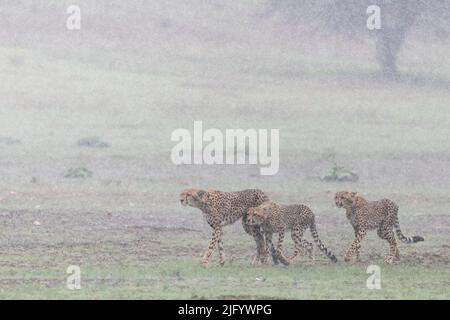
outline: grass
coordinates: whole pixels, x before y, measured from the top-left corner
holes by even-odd
[[[448,292],[450,273],[448,267],[429,267],[405,264],[392,266],[385,266],[379,261],[381,268],[381,289],[368,289],[365,284],[369,276],[365,271],[369,264],[345,265],[340,261],[336,266],[322,260],[315,266],[309,266],[300,261],[288,267],[278,266],[270,266],[250,267],[248,262],[240,259],[231,266],[219,267],[213,264],[207,269],[200,267],[198,258],[186,257],[165,257],[156,261],[148,261],[144,264],[137,261],[127,261],[120,266],[109,263],[86,263],[81,266],[81,290],[70,290],[66,288],[66,275],[63,265],[52,267],[33,269],[26,267],[16,267],[13,274],[9,268],[1,267],[0,271],[3,275],[0,299],[11,299],[20,298],[33,299],[45,297],[51,299],[61,298],[66,299],[183,299],[245,298],[262,299],[389,299],[448,299]],[[30,266],[39,257],[29,257]]]

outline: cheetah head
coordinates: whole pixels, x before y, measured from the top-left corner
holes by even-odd
[[[338,208],[342,208],[342,207],[346,208],[350,207],[354,205],[362,204],[366,204],[367,202],[361,195],[356,192],[342,191],[335,193],[335,203]]]
[[[260,225],[264,223],[272,210],[273,205],[270,201],[266,201],[268,202],[265,202],[259,206],[248,209],[247,214],[247,223],[250,225]]]
[[[203,196],[206,192],[202,190],[196,189],[186,189],[181,192],[180,197],[180,203],[184,206],[188,206],[195,207],[197,208],[201,206],[203,202],[202,199]]]

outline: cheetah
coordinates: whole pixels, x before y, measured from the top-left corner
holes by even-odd
[[[282,205],[272,201],[267,201],[259,206],[248,210],[248,223],[251,225],[260,225],[264,233],[266,241],[266,247],[269,249],[275,263],[279,261],[285,265],[289,265],[292,260],[298,255],[302,248],[307,249],[309,256],[309,263],[313,264],[315,259],[314,255],[313,244],[302,238],[305,230],[309,227],[311,233],[316,244],[325,255],[334,262],[338,262],[336,258],[322,243],[317,232],[315,222],[315,217],[310,208],[304,205]],[[293,255],[289,258],[285,257],[282,252],[282,246],[284,239],[285,232],[291,230],[291,237],[295,244],[295,250]],[[278,233],[278,239],[277,248],[274,247],[272,240],[272,233]]]
[[[222,239],[222,227],[233,223],[242,218],[242,222],[245,232],[253,236],[257,246],[257,251],[252,263],[260,262],[265,263],[267,258],[266,253],[264,237],[259,226],[250,226],[247,222],[246,216],[248,208],[258,206],[269,199],[260,189],[250,189],[234,192],[225,192],[214,190],[207,191],[196,189],[186,189],[180,193],[180,201],[182,205],[194,207],[201,210],[207,222],[213,229],[212,238],[207,250],[202,259],[202,264],[206,267],[209,263],[212,254],[217,246],[220,259],[220,265],[223,266],[225,262]]]
[[[380,238],[388,241],[390,248],[389,252],[384,261],[389,264],[394,262],[400,260],[400,256],[394,233],[394,229],[399,240],[408,244],[424,241],[424,238],[420,236],[406,237],[401,231],[398,218],[398,206],[392,201],[388,199],[383,199],[376,201],[368,201],[355,192],[340,191],[335,194],[335,203],[337,207],[346,209],[346,215],[354,230],[355,238],[353,242],[345,254],[344,260],[349,263],[351,256],[356,252],[356,261],[361,261],[360,256],[360,252],[361,242],[368,231],[377,229],[377,233]]]

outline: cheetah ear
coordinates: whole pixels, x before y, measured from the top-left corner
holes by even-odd
[[[201,200],[201,199],[206,192],[203,190],[198,190],[196,193],[195,199],[196,198],[197,200]]]
[[[261,215],[265,220],[269,215],[269,213],[271,208],[264,207],[262,211],[261,209]]]
[[[359,194],[356,192],[351,192],[351,195],[355,197],[356,196]]]

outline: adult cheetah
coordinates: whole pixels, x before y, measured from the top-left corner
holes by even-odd
[[[314,255],[313,244],[303,239],[303,233],[309,227],[315,243],[324,254],[334,262],[338,262],[336,258],[322,243],[317,232],[315,222],[315,217],[310,208],[304,205],[282,205],[272,201],[267,201],[259,206],[248,210],[248,223],[252,225],[257,225],[261,226],[265,236],[267,246],[270,250],[276,264],[278,260],[287,265],[298,255],[303,247],[309,252],[309,262],[314,264]],[[282,252],[282,248],[285,232],[291,230],[291,236],[295,244],[295,250],[293,256],[289,258],[285,257]],[[274,247],[272,240],[272,233],[278,233],[278,239],[277,248]]]
[[[369,202],[355,192],[342,191],[335,194],[335,203],[337,207],[346,209],[346,215],[351,224],[354,229],[355,237],[354,241],[346,252],[344,260],[347,262],[351,260],[351,256],[356,252],[356,260],[360,262],[360,252],[361,242],[369,230],[377,229],[377,233],[380,238],[388,241],[390,248],[389,254],[385,257],[385,262],[390,264],[400,259],[399,252],[393,230],[395,229],[398,239],[405,243],[413,243],[425,240],[420,236],[406,237],[401,231],[398,218],[398,206],[392,201],[388,199],[384,199]]]
[[[260,205],[269,199],[260,189],[250,189],[234,192],[225,192],[214,190],[207,191],[196,189],[186,189],[180,193],[180,201],[182,205],[194,207],[201,210],[207,222],[213,229],[212,237],[208,249],[204,255],[201,263],[206,267],[210,260],[211,256],[217,245],[219,251],[220,265],[224,265],[225,259],[223,250],[222,235],[222,227],[233,223],[242,218],[242,223],[245,231],[249,234],[253,236],[257,246],[257,251],[252,263],[259,261],[265,263],[267,258],[264,237],[259,226],[248,226],[246,217],[248,208]]]

